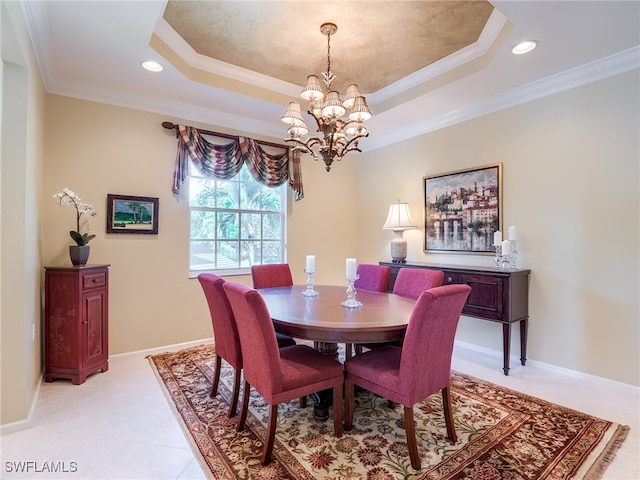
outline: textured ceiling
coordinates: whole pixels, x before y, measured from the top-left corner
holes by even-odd
[[[477,41],[493,9],[487,1],[414,1],[382,2],[378,1],[274,2],[255,1],[225,2],[169,0],[163,18],[199,54],[297,85],[303,85],[307,75],[325,72],[327,65],[327,39],[320,31],[321,23],[332,22],[338,26],[337,32],[331,36],[331,70],[337,77],[333,86],[343,93],[347,83],[358,83],[362,92],[373,93]]]

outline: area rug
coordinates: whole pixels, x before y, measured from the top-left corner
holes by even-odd
[[[209,396],[214,370],[214,350],[211,344],[174,352],[151,356],[149,360],[172,408],[208,479],[223,479],[420,480],[464,479],[468,480],[599,479],[627,434],[629,428],[501,387],[458,372],[452,372],[452,400],[458,441],[452,445],[447,439],[440,394],[434,395],[414,407],[417,435],[422,468],[416,471],[410,465],[402,419],[402,407],[390,408],[386,400],[364,391],[357,393],[353,429],[338,439],[333,436],[332,421],[322,422],[314,419],[312,402],[305,408],[300,407],[298,401],[280,405],[272,464],[263,467],[260,463],[268,412],[265,400],[252,389],[246,430],[236,433],[237,418],[226,418],[232,388],[233,370],[223,362],[219,392],[215,399]]]

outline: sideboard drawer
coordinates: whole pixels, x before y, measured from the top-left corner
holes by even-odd
[[[457,283],[468,284],[472,289],[463,310],[463,315],[481,316],[481,317],[500,321],[503,317],[503,283],[502,279],[491,276],[483,275],[460,274]]]
[[[459,275],[455,273],[444,271],[443,284],[444,285],[457,284],[461,283],[459,279]]]

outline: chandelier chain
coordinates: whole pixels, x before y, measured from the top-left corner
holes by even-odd
[[[327,71],[329,75],[331,73],[330,60],[330,36],[331,36],[328,32],[327,37]]]

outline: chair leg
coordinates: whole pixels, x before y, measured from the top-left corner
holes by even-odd
[[[342,417],[343,393],[343,384],[333,386],[333,411],[334,433],[334,437],[340,438],[343,432]]]
[[[354,402],[354,383],[347,381],[344,382],[345,400],[345,430],[352,430],[353,426]]]
[[[240,385],[240,380],[241,374],[240,369],[236,369],[234,375],[234,383],[231,402],[230,407],[228,413],[228,418],[231,418],[235,416],[237,411],[237,407],[239,395]]]
[[[268,424],[266,436],[264,443],[264,449],[262,459],[262,466],[266,465],[271,462],[272,452],[275,438],[275,434],[277,422],[278,408],[278,404],[270,405],[269,409]]]
[[[442,392],[443,409],[445,417],[445,421],[447,430],[447,435],[449,439],[454,444],[457,440],[451,404],[451,399],[449,387],[444,387],[441,392]]]
[[[405,406],[404,409],[404,422],[408,448],[412,467],[417,470],[421,469],[421,464],[418,452],[415,432],[415,428],[413,414],[413,408]]]
[[[355,350],[356,355],[362,354],[363,348],[363,346],[359,344],[355,344],[354,348]]]
[[[243,399],[240,416],[238,421],[237,432],[244,430],[245,425],[247,416],[251,385],[246,381],[245,382],[243,395]]]
[[[301,396],[299,400],[301,409],[302,408],[306,408],[307,404],[307,396],[305,395],[306,396]]]
[[[221,357],[216,354],[215,357],[215,366],[214,377],[211,390],[209,396],[211,397],[215,397],[218,388],[221,370]]]

